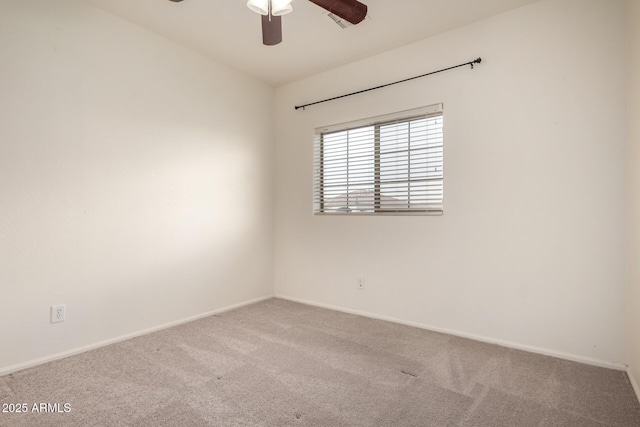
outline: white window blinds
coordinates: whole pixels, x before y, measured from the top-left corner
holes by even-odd
[[[314,214],[441,214],[443,209],[443,119],[442,104],[345,124],[316,129],[314,148]]]

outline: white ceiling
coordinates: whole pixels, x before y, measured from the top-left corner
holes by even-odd
[[[262,46],[260,16],[246,8],[246,0],[187,0],[177,3],[166,0],[85,0],[85,1],[214,59],[231,66],[274,86],[278,86],[327,69],[359,59],[500,13],[531,3],[537,0],[359,0],[368,5],[368,18],[361,23],[343,30],[328,17],[326,11],[306,0],[293,0],[293,12],[283,17],[283,42],[275,46]]]

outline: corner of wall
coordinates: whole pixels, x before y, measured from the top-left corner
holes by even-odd
[[[640,378],[640,264],[638,260],[640,252],[640,198],[637,193],[640,188],[640,125],[636,119],[640,113],[640,29],[640,2],[633,0],[627,0],[626,4],[628,56],[628,71],[627,148],[628,152],[627,173],[628,234],[629,238],[628,252],[627,303],[627,354],[629,366],[627,370],[630,381],[640,402],[640,387],[638,382]]]

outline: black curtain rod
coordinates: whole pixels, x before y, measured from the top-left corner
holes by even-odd
[[[298,106],[295,106],[295,110],[302,109],[304,110],[306,107],[326,102],[331,101],[350,96],[360,94],[366,92],[383,88],[393,85],[424,77],[442,72],[461,67],[465,66],[470,65],[472,70],[474,68],[474,64],[481,64],[481,58],[479,57],[472,61],[457,65],[424,74],[389,83],[366,89],[342,95],[306,104]]]

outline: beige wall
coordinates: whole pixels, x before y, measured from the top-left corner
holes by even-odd
[[[0,373],[46,358],[273,294],[272,191],[273,89],[79,1],[69,0],[0,1],[0,356]],[[50,325],[48,308],[53,304],[67,304],[67,322]]]
[[[629,372],[640,399],[640,340],[640,0],[627,0],[628,9],[627,13],[629,34],[629,108],[628,112],[629,148],[629,222],[630,226],[629,235],[630,246],[629,267],[628,321],[629,365]]]
[[[276,229],[276,295],[428,327],[609,366],[625,365],[625,167],[626,56],[624,28],[624,3],[595,0],[543,0],[522,8],[281,87],[277,90]],[[444,106],[445,158],[444,216],[438,217],[325,217],[312,215],[312,137],[314,128],[442,102]],[[474,70],[462,69],[298,111],[294,106],[472,60],[481,55],[483,63]],[[356,290],[357,277],[365,278],[365,291]]]

